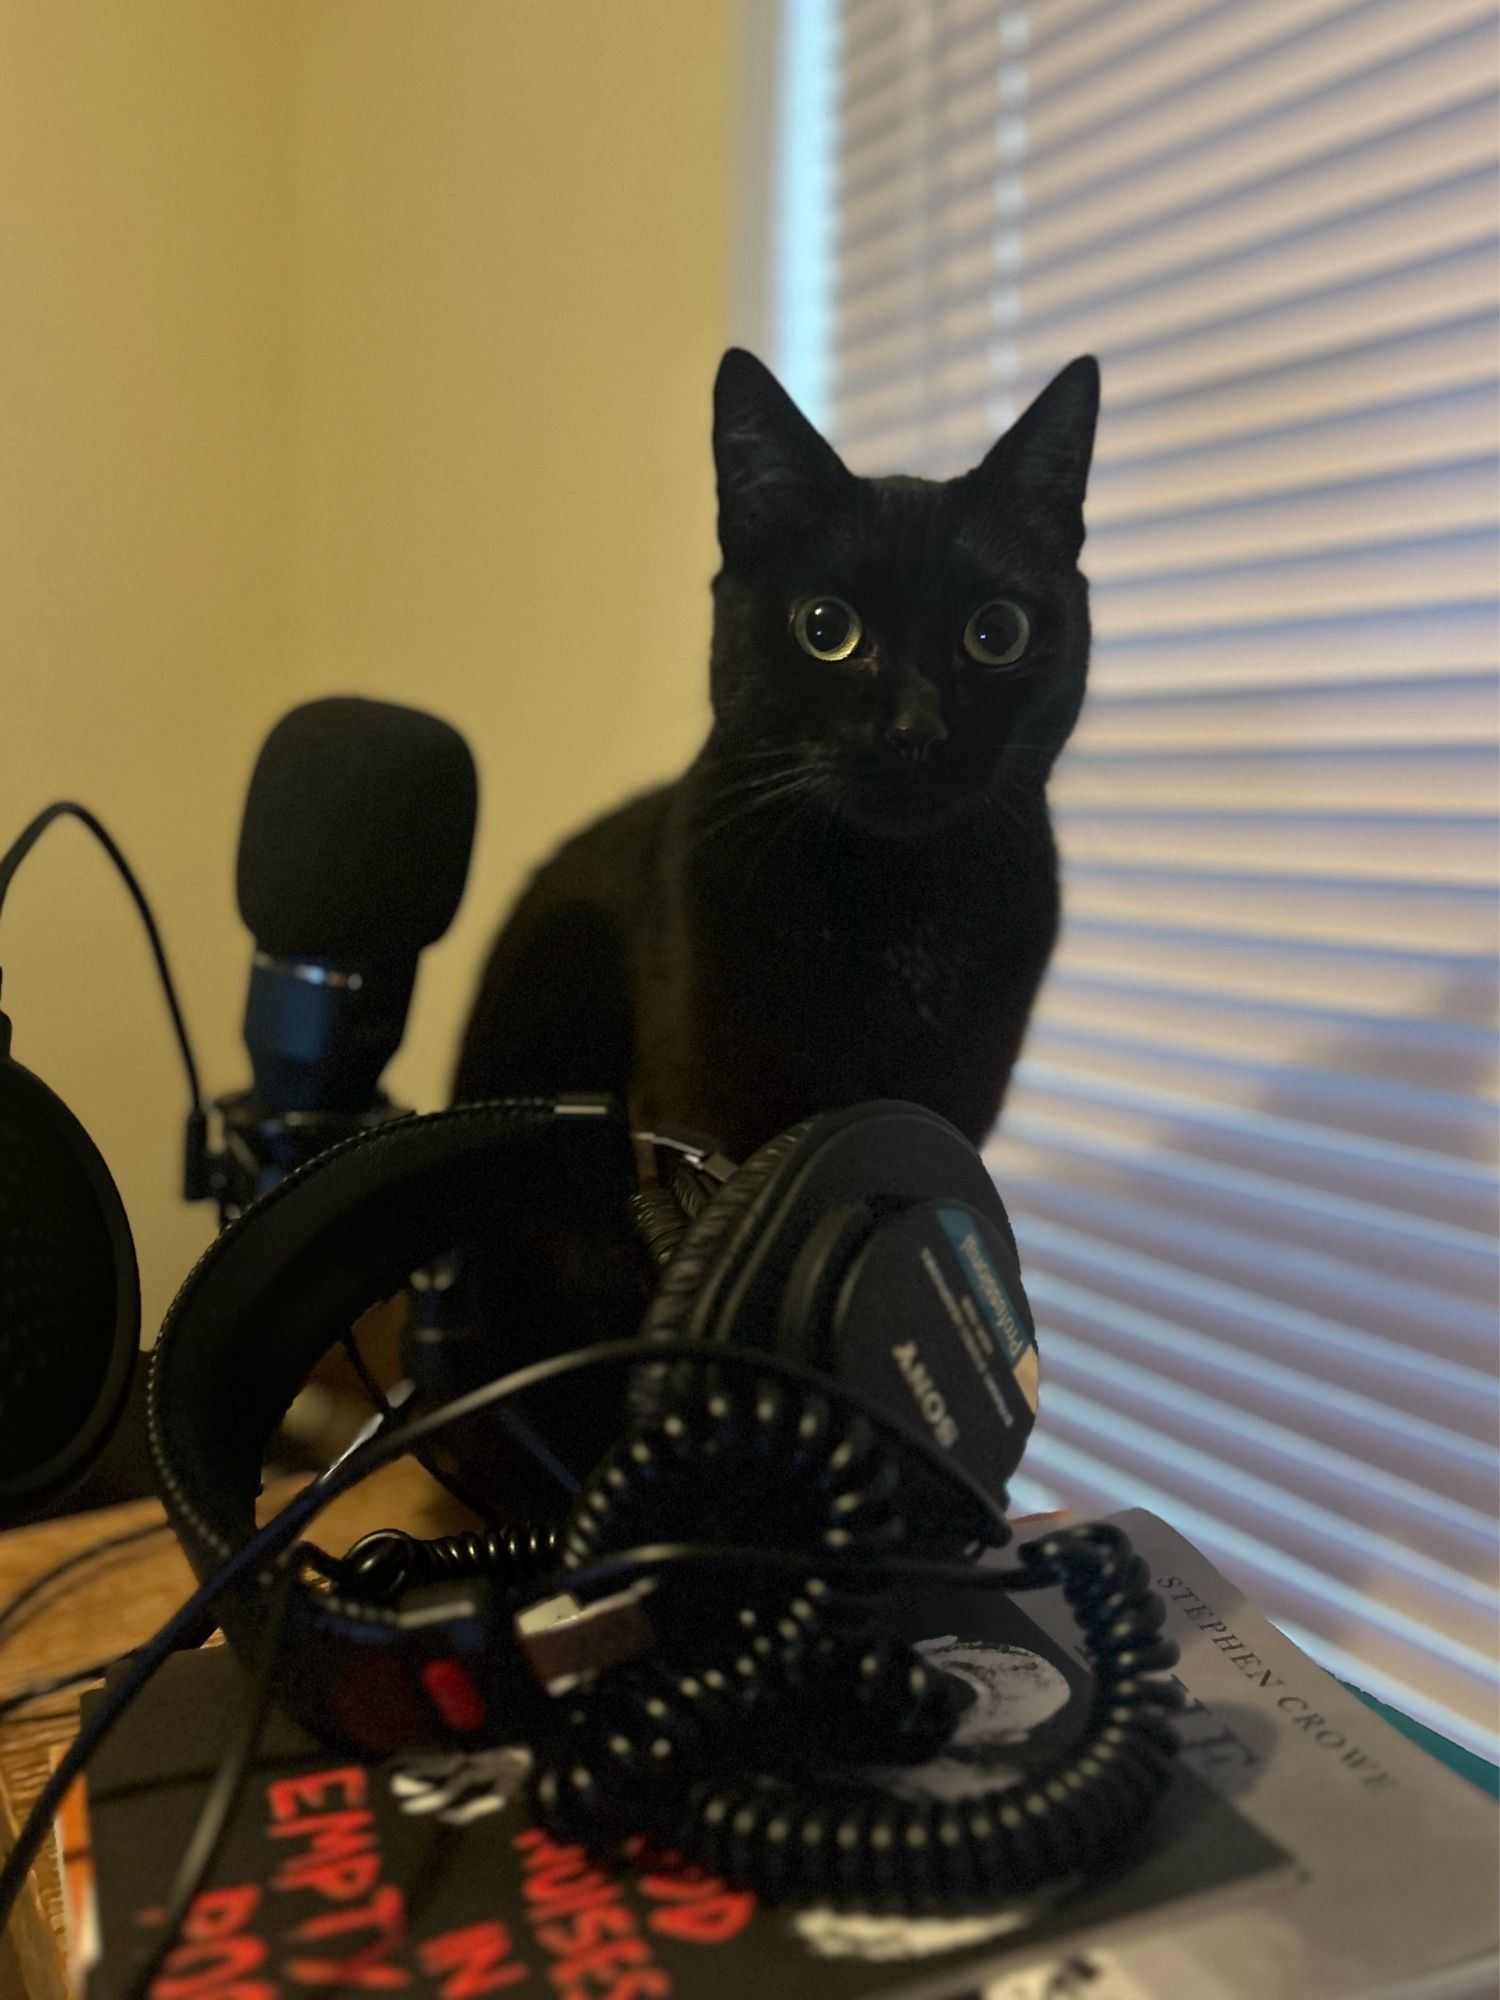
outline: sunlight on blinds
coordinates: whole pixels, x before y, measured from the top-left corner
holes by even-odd
[[[974,461],[1050,374],[1081,350],[1100,355],[1105,394],[1085,553],[1097,629],[1088,705],[1052,791],[1065,859],[1065,933],[990,1158],[1015,1222],[1043,1340],[1043,1412],[1017,1498],[1093,1511],[1139,1501],[1170,1518],[1338,1671],[1484,1755],[1497,1756],[1496,1498],[1497,208],[1496,18],[1488,0],[1035,0],[829,0],[835,68],[825,414],[854,470],[951,473]]]

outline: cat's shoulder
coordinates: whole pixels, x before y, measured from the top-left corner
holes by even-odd
[[[532,907],[559,903],[632,908],[657,873],[673,786],[666,785],[641,793],[570,834],[536,870],[525,892],[523,904]]]
[[[675,787],[669,783],[640,793],[576,830],[564,840],[543,868],[549,868],[575,857],[618,852],[623,848],[635,853],[644,845],[659,843]]]

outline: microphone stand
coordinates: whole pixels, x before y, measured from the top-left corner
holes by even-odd
[[[409,1115],[409,1108],[394,1103],[380,1090],[371,1104],[359,1111],[294,1111],[271,1114],[261,1111],[250,1089],[214,1099],[208,1109],[217,1119],[221,1143],[210,1145],[208,1114],[197,1110],[188,1117],[185,1139],[183,1194],[188,1201],[213,1200],[218,1205],[220,1229],[235,1219],[256,1200],[302,1166],[343,1141],[389,1121]]]

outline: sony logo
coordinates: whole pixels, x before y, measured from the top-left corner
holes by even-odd
[[[958,1440],[958,1427],[947,1410],[945,1401],[920,1357],[917,1344],[913,1342],[893,1346],[891,1352],[925,1421],[938,1443],[950,1449]]]

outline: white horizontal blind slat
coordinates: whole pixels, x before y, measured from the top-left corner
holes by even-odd
[[[1162,270],[1191,257],[1193,241],[1221,257],[1279,229],[1298,243],[1309,230],[1460,176],[1466,166],[1482,171],[1491,109],[1483,93],[1488,23],[1468,8],[1468,25],[1446,33],[1437,14],[1397,7],[1397,27],[1419,39],[1361,77],[1342,74],[1331,95],[1308,94],[1300,72],[1292,98],[1250,125],[1209,119],[1193,147],[1144,162],[1140,186],[1111,159],[1098,175],[1099,214],[1078,198],[1049,207],[1038,197],[1035,134],[991,118],[991,157],[975,162],[971,187],[962,183],[950,150],[939,163],[948,198],[931,216],[893,207],[903,233],[921,232],[967,270],[968,236],[985,228],[975,197],[1009,198],[1007,228],[994,242],[993,274],[1010,285],[1025,279],[1025,319],[1034,326],[1044,300],[1054,313],[1073,279],[1096,310],[1108,294],[1145,271],[1159,284]],[[880,242],[869,233],[840,275],[843,303],[838,330],[840,373],[850,392],[862,384],[879,358],[868,344],[898,333],[903,297],[882,292]],[[926,337],[992,329],[1000,301],[974,294],[977,318],[964,315],[974,278],[961,297],[940,298],[942,328],[919,292],[906,292],[904,308]],[[1087,159],[1088,134],[1073,131],[1060,150],[1075,175]],[[1021,228],[1021,178],[1005,154],[1027,145],[1025,228]],[[1402,99],[1396,111],[1391,104],[1391,68],[1399,69]],[[1245,17],[1275,15],[1277,9],[1239,9]],[[1159,135],[1160,122],[1127,127]]]
[[[1300,552],[1315,535],[1327,549],[1351,546],[1393,534],[1409,524],[1415,511],[1428,533],[1479,528],[1492,520],[1494,505],[1493,462],[1480,454],[1468,452],[1430,466],[1244,496],[1209,506],[1157,509],[1110,505],[1108,495],[1091,511],[1094,523],[1089,569],[1105,577],[1173,556],[1188,538],[1203,558],[1231,560]]]
[[[1032,1047],[1045,1051],[1048,1035],[1086,1047],[1093,1038],[1143,1050],[1170,1049],[1186,1061],[1202,1057],[1265,1063],[1299,1075],[1341,1079],[1351,1092],[1363,1086],[1380,1093],[1395,1117],[1416,1119],[1414,1104],[1428,1098],[1464,1105],[1482,1142],[1472,1157],[1493,1156],[1496,1099],[1500,1089],[1500,1055],[1494,1035],[1454,1023],[1398,1014],[1362,1015],[1346,1010],[1255,998],[1238,992],[1172,990],[1151,978],[1110,978],[1058,966],[1050,978],[1046,1009],[1034,1025]]]
[[[1096,237],[1044,255],[1041,228],[1026,226],[1025,296],[1029,316],[1064,311],[1075,294],[1097,301],[1221,266],[1231,270],[1274,242],[1300,266],[1309,247],[1348,263],[1364,258],[1370,218],[1389,220],[1395,250],[1436,207],[1448,212],[1446,227],[1457,231],[1467,211],[1459,200],[1441,200],[1444,188],[1460,191],[1467,176],[1483,174],[1491,142],[1492,108],[1461,73],[1455,56],[1452,96],[1438,112],[1398,131],[1381,131],[1333,162],[1320,158],[1132,229],[1105,221]],[[861,394],[880,386],[883,362],[899,357],[902,310],[920,315],[922,295],[898,255],[923,228],[923,217],[900,206],[903,187],[885,189],[859,238],[847,245],[843,281],[846,424],[862,420]],[[970,380],[984,361],[982,347],[965,350],[965,307],[984,304],[983,287],[1005,268],[991,243],[989,259],[978,255],[996,191],[982,181],[972,194],[951,202],[937,235],[925,230],[932,281],[949,289],[955,362],[968,359]],[[877,227],[882,214],[898,221],[889,236]]]
[[[1424,1283],[1401,1262],[1399,1245],[1385,1260],[1350,1261],[1311,1231],[1312,1241],[1270,1237],[1252,1205],[1212,1200],[1213,1190],[1203,1189],[1203,1198],[1177,1202],[1171,1173],[1136,1172],[1101,1149],[1075,1148],[1067,1159],[1034,1142],[1035,1126],[1027,1138],[1016,1132],[992,1146],[989,1156],[1009,1200],[1022,1212],[1072,1230],[1091,1233],[1113,1256],[1144,1255],[1257,1297],[1267,1318],[1288,1311],[1354,1327],[1368,1338],[1410,1345],[1419,1329],[1421,1354],[1437,1365],[1492,1375],[1492,1307]],[[1193,1174],[1178,1171],[1176,1187],[1194,1188]]]
[[[1168,910],[1180,924],[1217,928],[1229,917],[1244,935],[1276,940],[1302,938],[1362,944],[1462,949],[1472,940],[1494,940],[1496,912],[1489,890],[1348,881],[1334,876],[1313,880],[1198,868],[1147,868],[1136,864],[1074,865],[1069,873],[1070,908],[1075,915],[1125,922],[1138,916],[1148,922]]]
[[[1486,811],[1493,807],[1496,776],[1493,757],[1474,744],[1435,742],[1403,750],[1399,745],[1342,747],[1270,748],[1259,751],[1216,750],[1076,754],[1058,787],[1064,801],[1094,806],[1138,799],[1162,805],[1211,806],[1216,798],[1228,805],[1379,812],[1383,805],[1394,811]]]
[[[1137,1501],[1170,1515],[1330,1665],[1495,1755],[1496,1197],[1497,613],[1500,609],[1496,26],[1488,0],[1038,1],[845,0],[830,354],[835,439],[857,470],[948,473],[974,461],[1056,368],[1081,349],[1101,354],[1105,391],[1085,549],[1096,631],[1089,703],[1051,789],[1066,879],[1064,931],[989,1159],[1011,1208],[1042,1331],[1043,1412],[1023,1476],[1028,1492],[1090,1510]]]
[[[1302,1118],[1323,1129],[1411,1146],[1484,1166],[1492,1156],[1495,1124],[1494,1101],[1427,1085],[1401,1084],[1331,1066],[1343,1051],[1329,1048],[1323,1066],[1309,1050],[1300,1062],[1272,1061],[1224,1050],[1217,1042],[1195,1049],[1176,1032],[1123,1032],[1113,1022],[1077,1026],[1049,1010],[1029,1037],[1028,1060],[1079,1077],[1117,1078],[1133,1087],[1180,1091],[1249,1110],[1266,1103],[1295,1100]]]
[[[1453,1504],[1483,1517],[1492,1500],[1492,1456],[1486,1441],[1498,1399],[1493,1376],[1293,1305],[1269,1300],[1263,1293],[1050,1220],[1019,1206],[1013,1212],[1026,1229],[1031,1281],[1055,1324],[1067,1313],[1130,1353],[1188,1384],[1200,1384],[1241,1408],[1258,1411],[1355,1454],[1443,1468],[1443,1477],[1462,1484]],[[1446,1514],[1449,1505],[1428,1470],[1426,1509]]]
[[[1348,745],[1389,742],[1394,734],[1407,743],[1493,741],[1500,722],[1500,688],[1491,676],[1474,673],[1280,686],[1268,691],[1254,686],[1144,697],[1098,688],[1075,736],[1075,756],[1084,747],[1095,754],[1112,749],[1188,749],[1294,747],[1309,740]]]

